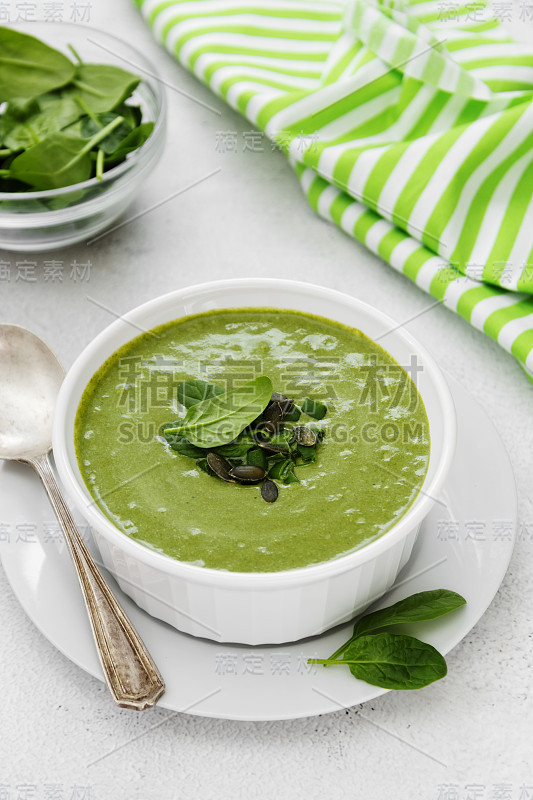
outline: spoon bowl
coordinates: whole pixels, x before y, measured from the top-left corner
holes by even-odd
[[[0,327],[0,458],[10,460],[25,460],[47,453],[51,449],[53,413],[58,392],[64,377],[64,370],[54,354],[42,340],[30,331],[20,326],[7,324]]]

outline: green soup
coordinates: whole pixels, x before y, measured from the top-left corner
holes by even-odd
[[[138,336],[113,354],[91,379],[80,401],[75,423],[75,444],[80,469],[90,493],[105,515],[125,534],[158,551],[185,562],[216,569],[247,572],[267,572],[302,567],[331,559],[364,546],[386,532],[410,508],[423,482],[429,460],[429,434],[427,416],[417,389],[402,367],[361,332],[323,318],[292,311],[256,308],[215,311],[179,319]],[[279,486],[279,500],[271,505],[262,499],[259,487],[227,483],[198,469],[195,461],[172,450],[160,434],[161,425],[180,417],[183,412],[176,399],[176,387],[181,381],[198,378],[236,388],[260,375],[269,376],[276,390],[300,403],[307,397],[326,403],[329,413],[320,423],[326,432],[314,462],[297,468],[299,482]],[[304,415],[298,424],[312,421]]]

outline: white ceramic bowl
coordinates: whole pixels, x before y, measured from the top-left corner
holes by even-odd
[[[178,290],[144,304],[110,325],[83,351],[66,376],[58,398],[53,431],[54,455],[58,471],[70,501],[91,525],[105,566],[113,573],[123,591],[149,613],[190,634],[220,641],[256,644],[288,642],[315,635],[352,618],[389,589],[410,556],[422,519],[427,515],[443,487],[454,453],[456,422],[452,398],[440,370],[425,349],[391,319],[362,301],[335,291],[298,282],[269,279],[244,279],[215,282]],[[238,573],[213,570],[181,562],[149,549],[118,530],[93,502],[78,469],[74,444],[74,419],[82,393],[93,374],[112,353],[143,330],[188,315],[223,307],[275,307],[317,314],[359,329],[372,339],[381,337],[380,344],[401,364],[408,364],[413,353],[423,368],[418,377],[418,387],[428,414],[431,442],[429,468],[420,493],[405,515],[383,536],[353,553],[313,566],[273,573]]]

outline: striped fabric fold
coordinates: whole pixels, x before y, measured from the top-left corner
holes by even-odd
[[[442,0],[346,0],[136,0],[158,40],[184,65],[284,150],[314,211],[332,222],[513,354],[529,374],[533,367],[533,47],[510,40],[483,1],[458,5]]]

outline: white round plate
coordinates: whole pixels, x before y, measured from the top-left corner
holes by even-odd
[[[423,523],[413,554],[392,590],[374,606],[383,607],[418,591],[439,588],[453,589],[467,598],[467,605],[440,620],[410,626],[407,630],[446,654],[468,633],[489,606],[506,572],[512,554],[516,528],[517,502],[514,476],[504,445],[481,407],[455,380],[449,379],[458,415],[458,444],[455,459],[445,491]],[[307,658],[328,656],[350,636],[350,623],[314,638],[275,647],[228,645],[191,637],[148,615],[123,594],[111,576],[104,571],[115,593],[147,645],[167,684],[159,705],[176,711],[211,717],[244,720],[281,720],[327,713],[371,700],[387,691],[354,679],[346,667],[308,667]],[[16,597],[39,630],[67,657],[98,679],[103,677],[74,570],[38,478],[28,466],[6,462],[0,469],[0,499],[3,521],[0,531],[2,563]]]

